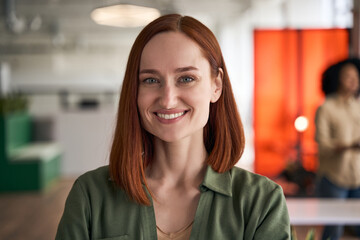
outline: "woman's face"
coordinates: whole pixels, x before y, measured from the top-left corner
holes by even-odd
[[[340,79],[339,92],[348,95],[352,95],[356,94],[359,89],[359,74],[357,69],[354,65],[350,64],[348,64],[343,67],[342,68],[340,72]]]
[[[174,142],[187,137],[196,136],[202,139],[204,126],[208,122],[210,102],[216,102],[221,95],[222,77],[222,69],[217,76],[212,76],[209,62],[203,55],[198,45],[184,34],[179,32],[166,32],[155,35],[145,46],[143,50],[140,63],[139,78],[139,87],[137,103],[140,114],[143,128],[160,139],[167,142]]]

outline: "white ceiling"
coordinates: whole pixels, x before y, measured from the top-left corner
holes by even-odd
[[[349,27],[351,22],[351,0],[227,0],[2,0],[0,4],[0,56],[15,54],[47,53],[56,50],[73,50],[80,49],[88,51],[112,51],[116,48],[129,48],[141,28],[121,28],[101,26],[93,22],[90,17],[91,11],[96,7],[119,3],[131,2],[140,5],[152,6],[160,9],[163,14],[176,12],[185,15],[193,16],[201,21],[217,34],[217,30],[223,25],[233,21],[243,14],[251,12],[258,14],[252,17],[252,23],[254,27],[259,26],[272,27],[276,26],[301,28],[302,27]],[[6,3],[12,3],[14,15],[18,21],[24,20],[26,26],[22,32],[17,34],[10,31],[6,20],[10,12],[5,10]],[[30,30],[30,25],[36,16],[41,20],[41,27],[37,30]],[[343,22],[346,24],[337,24]]]
[[[102,48],[102,51],[125,45],[131,44],[141,28],[120,28],[101,26],[94,23],[90,18],[90,13],[94,8],[114,3],[125,2],[121,0],[4,0],[1,6],[0,31],[0,53],[5,54],[32,53],[45,52],[57,47],[65,48],[85,47]],[[144,3],[159,8],[163,14],[175,12],[196,17],[210,27],[215,26],[220,22],[234,17],[249,8],[251,0],[146,0],[133,0],[128,2],[136,3],[140,4]],[[25,20],[26,26],[24,30],[17,34],[10,31],[6,22],[6,17],[4,9],[6,1],[9,3],[14,3],[14,12],[17,20]],[[41,20],[41,27],[37,30],[30,30],[30,25],[32,21],[37,15]],[[255,0],[258,1],[280,1],[278,0]]]

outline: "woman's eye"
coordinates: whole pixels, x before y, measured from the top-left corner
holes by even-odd
[[[179,80],[184,83],[189,83],[195,80],[193,79],[195,78],[189,77],[183,77]]]
[[[159,81],[157,79],[153,78],[147,78],[143,80],[143,83],[150,84],[156,83]]]

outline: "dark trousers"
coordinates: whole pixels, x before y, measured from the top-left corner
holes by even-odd
[[[322,177],[317,184],[317,191],[318,197],[323,198],[336,198],[340,199],[355,198],[360,198],[360,186],[359,188],[351,189],[340,187],[334,184],[329,180],[325,177]],[[325,226],[322,238],[324,240],[338,240],[343,235],[344,227],[340,225],[335,225],[331,226]],[[360,226],[355,226],[354,229],[358,237],[360,237]]]

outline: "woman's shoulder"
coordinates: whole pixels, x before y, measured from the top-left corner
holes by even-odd
[[[255,232],[257,237],[252,237],[250,238],[265,239],[273,237],[277,239],[288,239],[289,227],[289,219],[286,205],[286,201],[281,187],[276,183],[267,177],[239,168],[234,167],[230,170],[232,182],[232,199],[235,212],[237,211],[241,213],[246,223],[246,228],[251,232]]]
[[[234,193],[241,194],[245,192],[248,194],[253,194],[257,195],[261,193],[265,195],[273,193],[274,191],[278,191],[282,192],[281,187],[276,183],[267,177],[259,174],[254,173],[244,169],[237,167],[233,167],[230,171],[232,182],[232,188]]]
[[[95,181],[110,180],[109,175],[109,169],[108,165],[106,165],[93,170],[88,171],[80,176],[78,178],[79,181],[83,181],[85,182],[92,181],[97,180]]]
[[[328,96],[327,96],[324,101],[320,104],[316,110],[316,117],[328,115],[330,114],[330,115],[335,112],[335,113],[338,112],[333,109],[338,109],[339,101],[337,95],[333,94],[332,94]]]
[[[334,103],[336,99],[335,95],[333,94],[326,96],[318,106],[318,109],[320,109],[328,106],[334,104]]]
[[[112,188],[113,185],[109,174],[109,167],[107,166],[103,166],[96,169],[87,172],[83,174],[76,179],[75,183],[80,185],[80,186],[86,190],[98,190],[103,191],[106,189]]]
[[[331,94],[327,96],[323,102],[320,106],[320,108],[327,109],[329,109],[338,108],[338,107],[340,103],[340,106],[343,101],[339,95],[335,94]]]

